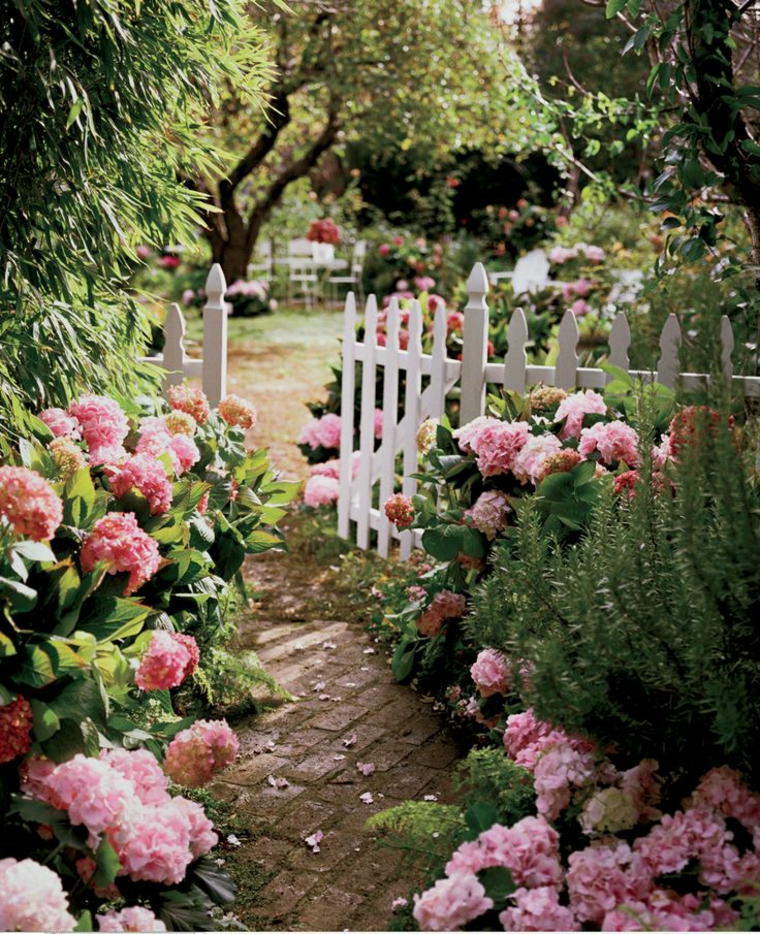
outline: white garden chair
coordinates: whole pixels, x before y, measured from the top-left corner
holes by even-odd
[[[362,280],[363,274],[363,268],[367,245],[365,240],[356,240],[353,246],[350,264],[348,272],[344,274],[338,274],[329,276],[328,280],[333,300],[338,300],[338,290],[339,286],[345,286],[347,291],[354,289],[362,302],[364,297]]]

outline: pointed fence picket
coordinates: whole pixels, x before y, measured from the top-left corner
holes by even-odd
[[[409,311],[407,348],[399,347],[400,311],[395,298],[388,307],[385,344],[377,342],[377,299],[370,295],[365,306],[363,340],[357,339],[358,320],[354,293],[347,296],[344,321],[338,535],[351,540],[353,523],[357,545],[365,549],[371,546],[373,529],[377,534],[377,550],[384,558],[389,552],[391,538],[401,541],[401,557],[405,559],[420,542],[419,532],[399,531],[386,519],[382,506],[394,490],[399,456],[402,464],[402,492],[409,497],[416,492],[417,482],[412,476],[419,468],[416,438],[418,428],[425,419],[442,417],[447,396],[455,389],[459,394],[461,426],[484,413],[486,384],[493,384],[521,392],[538,383],[568,388],[602,390],[612,377],[600,368],[578,366],[578,329],[575,317],[569,310],[563,317],[558,334],[559,349],[555,366],[529,365],[527,356],[528,328],[524,312],[518,308],[512,314],[507,336],[508,350],[502,362],[488,363],[488,280],[483,264],[476,264],[467,282],[469,298],[464,313],[462,361],[446,357],[446,308],[439,303],[434,316],[432,354],[422,353],[422,312],[416,300]],[[631,370],[629,366],[630,328],[624,313],[614,320],[609,337],[609,362],[644,382],[657,381],[673,389],[678,382],[686,389],[697,389],[710,380],[707,374],[680,372],[679,354],[682,336],[676,315],[670,315],[662,331],[657,370]],[[760,377],[733,376],[734,335],[727,316],[721,320],[721,358],[723,373],[749,397],[760,397]],[[375,422],[377,374],[382,371],[382,435],[376,449]],[[361,402],[359,426],[354,425],[357,363],[361,365]],[[398,395],[402,375],[406,385],[403,401]],[[358,467],[354,460],[354,441],[359,440]]]
[[[162,384],[162,389],[165,394],[171,386],[181,383],[185,378],[201,378],[203,388],[212,407],[216,406],[226,393],[227,363],[227,307],[224,301],[226,289],[225,277],[219,264],[213,264],[206,281],[207,300],[203,309],[203,359],[188,357],[184,344],[186,325],[182,312],[177,304],[171,304],[167,311],[163,329],[165,341],[163,352],[158,355],[140,358],[142,362],[152,363],[167,371]]]

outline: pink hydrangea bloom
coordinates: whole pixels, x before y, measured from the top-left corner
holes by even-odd
[[[432,636],[439,634],[445,620],[449,618],[457,618],[462,616],[466,608],[466,599],[464,595],[451,592],[447,590],[443,590],[435,594],[431,603],[417,620],[418,631],[423,635]]]
[[[384,503],[384,512],[389,521],[399,529],[403,529],[409,526],[414,522],[415,516],[415,510],[411,498],[400,493],[395,493]]]
[[[135,454],[127,459],[117,468],[107,469],[111,490],[117,498],[122,497],[134,489],[140,492],[148,501],[152,515],[168,512],[172,501],[172,486],[161,463],[148,454]]]
[[[170,455],[173,463],[176,475],[181,476],[199,461],[200,457],[200,452],[193,439],[182,433],[172,435],[169,442],[168,449]]]
[[[89,456],[90,464],[93,467],[104,465],[117,465],[123,462],[129,455],[125,448],[121,445],[100,445],[100,446],[90,446]]]
[[[51,539],[60,525],[63,518],[63,502],[44,478],[34,471],[24,467],[10,466],[0,466],[0,519],[5,519],[17,535],[28,537],[35,541],[45,541]]]
[[[53,805],[57,808],[64,808],[63,803],[50,787],[48,781],[56,766],[52,761],[38,756],[32,756],[23,760],[19,767],[20,785],[20,790],[25,794]]]
[[[193,638],[188,636],[181,637],[176,633],[165,630],[155,630],[147,649],[141,660],[135,676],[135,684],[144,691],[171,689],[178,686],[189,676],[197,662],[197,657],[184,641]]]
[[[201,805],[184,797],[178,796],[173,799],[173,804],[183,815],[189,826],[190,834],[190,845],[191,855],[196,859],[208,853],[218,842],[218,836],[214,831],[213,824],[206,815]]]
[[[568,745],[555,745],[542,754],[537,760],[534,771],[534,784],[537,795],[536,804],[538,812],[551,822],[570,804],[571,788],[578,788],[593,782],[595,777],[594,759],[590,751]]]
[[[210,415],[210,407],[207,397],[202,390],[181,384],[169,387],[169,401],[172,409],[184,412],[192,416],[198,425],[205,424]]]
[[[255,406],[249,401],[234,394],[229,394],[219,402],[218,413],[223,420],[232,426],[236,426],[246,430],[253,428],[257,420],[257,412]]]
[[[164,770],[174,781],[187,787],[200,787],[208,783],[216,772],[230,764],[235,758],[239,750],[239,741],[225,720],[215,721],[205,721],[201,720],[177,734],[168,747],[164,763]]]
[[[86,572],[92,571],[98,563],[105,562],[109,575],[128,571],[129,577],[125,590],[126,595],[133,593],[155,574],[161,561],[158,544],[139,527],[136,517],[133,513],[110,513],[96,522],[81,549],[80,558],[82,569]]]
[[[493,867],[503,867],[510,870],[516,885],[530,887],[547,886],[560,887],[562,880],[562,869],[559,859],[559,835],[542,817],[525,817],[510,828],[497,824],[480,834],[476,840],[464,843],[454,852],[445,869],[448,876],[469,872],[474,873]]]
[[[580,438],[583,419],[586,414],[606,414],[607,407],[602,396],[591,390],[581,391],[568,396],[560,402],[555,415],[555,422],[566,420],[559,437],[564,440],[571,437]]]
[[[341,420],[339,415],[332,413],[328,413],[319,418],[312,419],[302,430],[298,444],[306,444],[313,450],[321,446],[327,449],[340,447]]]
[[[378,439],[382,437],[383,427],[383,411],[377,407],[374,412],[374,436]]]
[[[510,673],[509,666],[504,656],[496,650],[491,648],[481,650],[470,669],[470,673],[481,696],[485,698],[497,694],[506,694],[509,689]]]
[[[528,439],[529,427],[528,422],[508,422],[493,418],[486,418],[481,422],[477,431],[473,433],[465,433],[464,441],[475,454],[477,466],[481,474],[486,477],[509,472],[513,467],[516,457]],[[460,435],[460,447],[464,440]]]
[[[85,394],[69,406],[69,415],[73,416],[79,424],[82,435],[92,453],[94,449],[120,447],[129,432],[129,424],[126,416],[116,401],[104,396]]]
[[[691,859],[701,859],[711,851],[723,859],[722,851],[729,840],[723,818],[707,807],[698,807],[663,816],[660,822],[644,837],[637,839],[634,844],[634,849],[649,869],[653,877],[665,873],[681,871]]]
[[[167,789],[167,779],[154,755],[146,749],[126,750],[121,747],[101,751],[100,759],[106,762],[110,768],[132,783],[136,796],[143,805],[162,805],[171,799]]]
[[[569,248],[557,245],[548,254],[549,263],[556,265],[560,265],[576,257],[578,251],[574,248]]]
[[[531,435],[515,459],[513,473],[520,482],[524,484],[529,482],[535,485],[542,479],[547,459],[562,449],[562,443],[556,435],[548,433],[540,435]]]
[[[466,510],[464,514],[471,524],[486,536],[489,540],[493,540],[507,525],[507,516],[512,511],[506,495],[499,491],[486,491],[480,495],[478,499],[470,509]]]
[[[0,764],[12,761],[20,755],[26,754],[31,745],[31,731],[33,724],[32,709],[28,701],[19,693],[14,700],[0,707]]]
[[[52,870],[31,859],[16,860],[12,857],[0,860],[0,931],[73,931],[77,921],[69,911],[67,899],[60,877]]]
[[[191,828],[184,811],[173,799],[161,806],[147,806],[137,803],[129,809],[119,824],[108,836],[109,841],[116,851],[122,868],[120,874],[127,874],[135,881],[148,881],[167,884],[177,884],[183,880],[188,866],[194,859],[191,849]]]
[[[86,887],[91,887],[94,893],[100,898],[109,899],[118,898],[120,894],[118,887],[113,883],[106,886],[96,886],[92,881],[98,866],[93,858],[87,857],[83,857],[75,861],[75,867],[78,875]]]
[[[38,418],[46,424],[56,438],[65,437],[78,438],[80,435],[80,425],[77,419],[69,414],[64,410],[60,408],[51,408],[42,411],[38,414]]]
[[[570,736],[563,731],[553,727],[549,724],[536,718],[533,709],[529,708],[525,712],[508,716],[503,741],[507,754],[520,766],[534,772],[539,758],[547,751],[557,746],[566,745],[572,748],[591,748],[587,742]]]
[[[571,311],[575,317],[582,317],[589,313],[591,309],[591,305],[584,299],[580,298],[574,301],[571,305]]]
[[[597,449],[604,463],[609,465],[621,461],[633,469],[639,465],[640,457],[638,450],[639,437],[635,429],[621,421],[599,422],[590,427],[582,429],[578,451],[585,458]]]
[[[488,416],[479,416],[464,426],[455,430],[452,434],[457,441],[461,450],[466,453],[472,453],[472,442],[480,433],[493,423],[500,421]]]
[[[571,853],[568,859],[569,868],[566,876],[571,908],[579,922],[601,923],[607,913],[622,905],[639,902],[646,898],[652,886],[652,876],[639,854],[633,852],[626,842],[615,840],[609,844],[601,843],[594,844],[585,849]]]
[[[754,833],[760,828],[760,795],[751,792],[741,780],[739,774],[728,766],[711,769],[701,778],[696,790],[687,802],[689,807],[707,806],[726,817],[732,818],[742,823],[747,830]]]
[[[416,436],[417,449],[424,457],[435,446],[437,437],[437,431],[439,423],[437,419],[433,418],[428,418],[421,423],[417,431]]]
[[[84,825],[90,833],[97,836],[119,825],[127,811],[137,803],[133,782],[110,766],[108,762],[76,754],[73,758],[55,767],[44,782],[67,812],[70,820],[73,825]]]
[[[132,906],[116,911],[110,911],[95,916],[98,923],[98,931],[103,932],[166,932],[166,926],[162,921],[158,920],[151,909],[140,906]]]
[[[304,503],[311,508],[318,508],[324,505],[329,505],[337,501],[340,491],[340,487],[339,480],[334,477],[317,474],[308,479],[304,487]]]
[[[584,250],[586,259],[591,262],[600,262],[604,260],[605,256],[605,252],[603,248],[593,245],[587,245]]]
[[[452,877],[438,880],[433,887],[421,895],[415,894],[413,915],[422,930],[431,931],[457,931],[493,907],[493,901],[486,896],[484,888],[473,873],[459,873]]]
[[[541,886],[533,889],[519,888],[510,897],[510,901],[514,900],[515,904],[499,914],[499,919],[505,931],[525,932],[542,931],[579,931],[580,927],[571,910],[560,904],[557,889],[551,886]]]
[[[621,789],[630,794],[638,811],[638,818],[640,822],[644,823],[659,819],[663,814],[656,807],[661,797],[659,776],[656,774],[659,767],[658,762],[652,759],[644,759],[636,766],[619,774],[619,781]]]

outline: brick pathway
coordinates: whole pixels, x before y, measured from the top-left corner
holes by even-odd
[[[450,800],[450,768],[459,754],[440,717],[410,687],[395,685],[385,656],[357,625],[334,620],[301,618],[314,602],[314,586],[306,594],[287,584],[288,556],[271,553],[260,557],[251,569],[264,594],[259,611],[244,632],[244,643],[255,648],[268,671],[298,699],[235,725],[241,740],[241,755],[214,789],[232,803],[251,831],[234,854],[234,863],[250,859],[268,878],[243,917],[249,927],[259,930],[357,931],[386,930],[391,918],[391,902],[395,896],[408,896],[412,879],[399,877],[395,851],[377,848],[363,826],[369,815],[400,802],[433,794],[440,800]],[[324,834],[317,854],[303,840],[319,829]],[[357,763],[374,763],[375,772],[366,777],[357,770]],[[360,800],[367,791],[373,796],[372,804]]]

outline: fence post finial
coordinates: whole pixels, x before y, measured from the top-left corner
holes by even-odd
[[[576,316],[568,308],[561,321],[558,335],[559,351],[555,366],[555,385],[560,388],[569,389],[576,385],[578,358],[576,351],[579,335]]]
[[[670,314],[662,331],[659,343],[661,350],[661,355],[658,362],[657,375],[657,382],[671,389],[675,387],[680,372],[679,353],[682,337],[680,325],[675,314]]]
[[[226,393],[227,357],[227,310],[224,300],[226,289],[225,277],[220,265],[215,263],[210,270],[206,283],[207,300],[203,310],[203,388],[212,407],[215,407]]]
[[[525,349],[529,336],[527,321],[523,309],[518,307],[513,312],[511,317],[507,335],[508,349],[504,361],[504,389],[524,392],[526,384],[527,356]]]
[[[722,370],[726,379],[730,381],[733,375],[733,371],[732,354],[734,349],[735,341],[734,335],[730,320],[728,316],[724,315],[721,319],[721,358]]]
[[[488,331],[488,308],[485,297],[489,289],[487,274],[483,263],[476,263],[467,281],[467,287],[469,298],[464,312],[460,416],[460,427],[466,424],[483,414],[485,400],[485,368],[487,361]]]
[[[163,391],[166,392],[170,386],[182,383],[185,358],[184,340],[186,327],[184,317],[177,303],[172,303],[167,311],[164,326],[164,334],[165,340],[162,358],[162,367],[168,372],[163,380]]]

